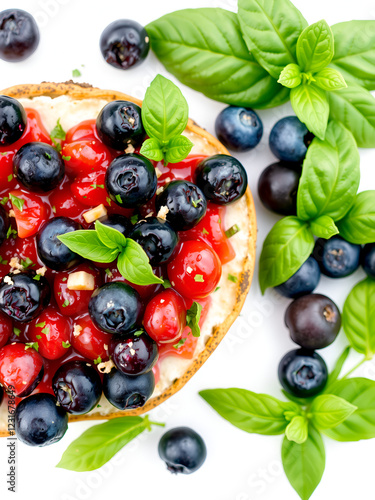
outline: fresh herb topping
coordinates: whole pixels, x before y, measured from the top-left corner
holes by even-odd
[[[35,326],[39,328],[44,328],[46,324],[46,322],[39,322],[41,323],[37,323]]]
[[[13,329],[13,333],[18,337],[20,335],[21,331],[19,328],[14,327]]]
[[[6,237],[8,240],[12,235],[14,239],[15,237],[16,239],[18,232],[17,234],[17,230],[14,229],[10,226],[9,226]]]
[[[71,160],[71,156],[66,156],[62,155],[62,159],[65,161],[70,161]]]
[[[134,225],[138,222],[139,218],[139,215],[137,214],[133,214],[135,215],[132,215],[130,219],[132,224]]]
[[[66,341],[62,341],[62,347],[66,349],[70,348],[71,346],[70,342],[68,341],[64,342]]]
[[[82,76],[82,75],[79,69],[75,69],[73,70],[72,71],[72,77],[75,78]]]
[[[64,308],[70,305],[70,303],[68,299],[66,299],[62,305],[63,308],[64,306]]]
[[[230,273],[228,273],[227,279],[232,282],[235,283],[237,283],[238,279],[238,277]]]
[[[8,197],[3,197],[0,202],[0,204],[4,206],[5,205],[8,203],[9,199]]]
[[[9,183],[10,182],[11,182],[13,178],[13,174],[10,174],[7,179]]]
[[[45,326],[41,331],[41,333],[43,333],[45,335],[49,335],[50,331],[50,330],[49,326]]]
[[[208,235],[209,234],[209,230],[208,232],[204,227],[202,230],[202,234],[204,235]]]
[[[204,278],[203,275],[199,274],[196,274],[194,277],[194,281],[197,282],[204,282]]]
[[[0,254],[0,264],[2,265],[6,265],[8,264],[8,260],[4,260]]]
[[[225,234],[227,238],[230,238],[236,234],[240,231],[240,227],[236,224],[232,226],[232,227],[225,231]]]
[[[50,160],[51,159],[51,155],[49,153],[45,152],[45,154],[46,158]]]
[[[191,308],[187,310],[186,315],[186,324],[191,330],[192,335],[195,337],[199,337],[200,335],[200,330],[199,323],[201,315],[202,309],[202,305],[197,302],[193,302]]]
[[[32,348],[36,351],[38,352],[39,350],[39,346],[38,342],[29,342],[25,343],[25,350],[31,349]]]
[[[97,365],[101,363],[102,363],[102,360],[101,356],[98,356],[98,358],[94,360],[94,364]]]
[[[21,212],[22,212],[25,201],[24,199],[19,198],[14,195],[10,193],[9,197],[14,208],[15,208]]]
[[[56,125],[53,129],[50,134],[50,137],[53,143],[55,149],[59,152],[62,150],[61,141],[64,141],[66,138],[66,134],[62,127],[60,122],[60,118],[59,118]]]

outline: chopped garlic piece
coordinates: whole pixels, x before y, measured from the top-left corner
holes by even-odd
[[[84,271],[78,271],[69,275],[67,283],[67,288],[70,290],[94,290],[95,286],[95,281],[94,276]]]
[[[101,204],[96,207],[84,213],[83,216],[85,220],[87,223],[91,223],[107,215],[107,211],[106,207],[102,204]]]
[[[12,257],[9,263],[9,264],[12,269],[23,270],[23,265],[21,265],[18,257]]]
[[[160,186],[162,187],[157,188],[156,193],[156,195],[158,195],[162,193],[164,189],[164,186]]]
[[[43,267],[40,268],[36,270],[36,274],[38,275],[45,276],[46,271],[47,273],[47,268],[43,266]]]
[[[115,365],[112,360],[107,360],[109,361],[103,362],[98,364],[97,367],[99,371],[100,372],[104,374],[106,373],[110,373],[110,372],[115,366]]]
[[[160,218],[164,220],[166,220],[166,216],[169,212],[169,210],[167,206],[162,206],[159,211],[157,215],[158,218]]]
[[[82,328],[80,325],[74,324],[73,331],[73,335],[76,337],[78,337],[83,329]]]
[[[3,280],[3,282],[9,285],[14,285],[14,283],[11,278],[10,276],[5,276]]]
[[[11,217],[15,218],[15,213],[13,209],[10,210],[8,215],[10,216],[8,217]]]
[[[135,149],[133,145],[131,144],[129,144],[125,150],[125,153],[134,153]]]

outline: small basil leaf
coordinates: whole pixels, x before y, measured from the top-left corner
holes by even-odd
[[[199,303],[194,301],[191,307],[186,312],[186,324],[191,330],[192,335],[195,337],[199,337],[200,335],[200,330],[199,323],[201,315],[202,309],[202,305]]]
[[[294,396],[282,389],[281,390],[281,391],[286,398],[291,401],[301,406],[308,406],[312,401],[314,397],[313,396],[309,398],[301,398]]]
[[[305,416],[294,416],[290,423],[288,425],[285,432],[286,437],[289,441],[293,441],[298,444],[302,444],[307,440],[308,436],[308,422]]]
[[[279,83],[286,87],[290,88],[294,88],[298,86],[302,83],[301,72],[300,67],[296,64],[288,64],[282,71],[278,80],[278,84]]]
[[[264,242],[259,265],[259,275],[260,285],[262,293],[268,288],[277,286],[286,281],[297,271],[310,255],[313,249],[315,241],[307,222],[301,221],[296,217],[290,216],[282,219],[275,224],[266,238]]]
[[[325,393],[329,393],[329,390],[332,384],[337,380],[348,357],[350,353],[351,347],[352,346],[347,346],[336,362],[334,368],[330,374],[329,375],[328,379],[327,384],[324,390]]]
[[[323,238],[328,239],[335,235],[339,233],[338,229],[333,220],[330,216],[324,215],[310,222],[310,226],[313,234],[319,238]]]
[[[16,196],[11,193],[9,195],[10,200],[14,209],[15,208],[22,213],[25,200]]]
[[[304,84],[292,89],[290,94],[291,102],[294,111],[298,117],[307,127],[312,133],[322,140],[324,139],[327,126],[329,113],[329,103],[325,91],[311,84]]]
[[[263,394],[257,394],[248,390],[232,388],[230,389],[220,389],[204,390],[199,393],[202,398],[216,411],[233,425],[247,432],[268,435],[275,435],[282,434],[289,423],[285,417],[284,413],[288,411],[293,411],[298,414],[299,410],[299,406],[291,402],[284,402],[270,396]]]
[[[369,190],[359,193],[356,197],[353,206],[342,220],[337,223],[341,236],[348,241],[355,244],[365,244],[375,242],[375,190]]]
[[[157,139],[151,138],[144,140],[140,152],[140,154],[153,161],[159,161],[163,160],[164,157],[160,142]]]
[[[101,223],[98,219],[95,223],[95,229],[100,240],[105,246],[112,249],[120,251],[126,246],[127,239],[121,232],[111,227]]]
[[[181,135],[174,138],[169,141],[167,147],[165,158],[166,163],[177,163],[181,161],[186,158],[189,154],[194,145],[187,137]]]
[[[312,426],[310,426],[307,440],[301,444],[290,441],[285,437],[282,446],[282,461],[285,473],[290,483],[302,500],[308,500],[320,482],[324,472],[325,466],[325,452],[323,440],[319,432]]]
[[[353,405],[344,399],[335,395],[327,394],[316,396],[309,410],[312,416],[312,421],[318,429],[326,429],[335,427],[342,423],[356,411],[357,407]]]
[[[109,263],[116,259],[119,251],[117,249],[109,248],[103,245],[95,230],[79,230],[58,236],[58,239],[72,251],[89,260],[102,263]]]
[[[144,286],[152,284],[164,283],[162,279],[154,275],[151,265],[150,266],[148,256],[139,244],[133,240],[128,238],[125,249],[119,254],[117,265],[119,271],[123,277],[131,283]]]
[[[304,72],[310,72],[315,73],[320,71],[326,67],[331,62],[334,52],[334,41],[331,29],[324,19],[305,28],[299,37],[297,42],[297,46],[296,50],[298,63],[301,68]]]
[[[332,68],[325,68],[314,75],[315,85],[316,85],[324,90],[329,91],[333,91],[338,90],[342,88],[346,88],[347,86],[343,76],[339,71]]]

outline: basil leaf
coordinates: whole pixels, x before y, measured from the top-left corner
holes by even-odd
[[[231,388],[229,389],[220,389],[204,390],[199,392],[200,396],[216,411],[233,425],[247,432],[268,435],[275,435],[282,434],[286,429],[288,422],[283,414],[288,411],[299,413],[298,405],[291,402],[284,402],[265,394],[259,394],[243,389]]]
[[[151,138],[144,140],[140,152],[140,154],[153,161],[159,161],[163,160],[164,157],[160,142],[157,139]]]
[[[312,426],[310,426],[307,440],[303,444],[299,444],[289,441],[285,436],[282,446],[282,460],[285,473],[290,483],[302,500],[308,500],[320,482],[324,472],[325,466],[325,452],[323,440],[319,432]]]
[[[308,72],[315,73],[320,71],[326,67],[331,62],[334,51],[334,41],[331,29],[324,19],[305,28],[299,37],[297,43],[296,51],[298,63],[301,68],[304,72]]]
[[[192,335],[195,337],[199,337],[201,332],[200,333],[200,328],[199,323],[201,315],[202,309],[202,305],[199,303],[194,301],[191,307],[186,312],[186,324],[191,330]]]
[[[360,160],[358,150],[352,134],[342,124],[333,121],[328,124],[325,142],[315,137],[309,147],[303,165],[302,174],[299,184],[297,196],[297,215],[304,220],[315,219],[325,214],[336,221],[345,216],[352,205],[358,189],[360,180]]]
[[[326,215],[323,215],[310,222],[310,226],[313,234],[319,238],[323,238],[328,239],[335,235],[339,233],[336,225],[331,217]]]
[[[109,248],[103,245],[95,230],[79,230],[76,231],[60,235],[56,237],[72,251],[89,260],[102,263],[109,263],[116,259],[119,251],[117,249]]]
[[[133,240],[128,238],[125,249],[121,253],[118,258],[117,266],[119,271],[123,277],[131,283],[143,286],[154,284],[164,283],[162,279],[154,275],[151,265],[149,263],[149,258],[141,246]]]
[[[356,284],[349,294],[345,302],[342,315],[342,326],[351,346],[358,352],[365,355],[368,359],[372,359],[375,353],[375,281],[370,278],[368,278]]]
[[[342,237],[348,241],[355,244],[365,244],[375,242],[375,190],[369,190],[359,193],[356,197],[353,205],[344,218],[337,224]]]
[[[350,378],[337,381],[331,389],[331,393],[346,400],[358,408],[348,419],[336,427],[329,429],[324,429],[323,433],[329,437],[338,441],[346,442],[351,441],[358,441],[364,439],[371,439],[375,437],[375,382],[365,378]]]
[[[101,223],[98,219],[95,222],[95,229],[98,237],[103,244],[108,248],[120,251],[126,246],[127,240],[125,236],[119,231],[111,227]]]
[[[178,78],[181,82],[215,100],[239,106],[247,106],[259,108],[270,108],[284,103],[289,100],[289,90],[279,84],[263,69],[249,52],[241,34],[236,14],[219,8],[199,8],[182,10],[168,14],[149,24],[146,28],[151,40],[152,49],[168,71]]]
[[[186,137],[182,135],[174,138],[169,141],[168,146],[165,157],[166,163],[177,163],[181,161],[187,157],[193,147],[193,143]]]
[[[325,68],[314,75],[315,85],[316,85],[324,90],[329,91],[333,91],[338,90],[342,88],[346,88],[347,86],[346,82],[345,82],[344,78],[340,72],[332,68]]]
[[[343,422],[356,411],[357,407],[353,405],[344,399],[335,395],[325,394],[316,397],[313,401],[309,411],[312,415],[312,421],[318,429],[326,429],[335,427]]]
[[[352,346],[347,346],[336,362],[336,363],[333,370],[332,371],[329,375],[328,379],[327,384],[324,390],[325,393],[329,393],[329,390],[331,386],[338,378],[342,370],[343,366],[347,359],[350,353],[351,347]]]
[[[302,83],[301,72],[300,67],[296,64],[288,64],[282,71],[278,80],[278,84],[279,83],[286,87],[290,88],[294,88],[298,86]]]
[[[249,50],[274,79],[278,79],[282,70],[289,64],[297,62],[295,57],[297,40],[299,35],[305,27],[307,23],[300,11],[288,0],[238,0],[238,14],[240,25],[244,38]]]
[[[294,111],[298,117],[307,127],[312,133],[322,140],[324,139],[327,126],[329,113],[329,103],[325,91],[311,84],[303,84],[293,89],[292,88],[290,96],[292,106]]]
[[[262,293],[268,288],[277,286],[286,281],[297,271],[310,255],[314,246],[314,237],[307,223],[300,220],[296,217],[290,216],[282,219],[275,224],[266,238],[264,242],[259,265],[259,280]]]
[[[291,421],[288,425],[285,432],[286,437],[289,441],[293,441],[298,444],[304,443],[308,438],[308,422],[305,416],[296,415]]]
[[[334,37],[334,56],[331,65],[340,71],[347,79],[352,80],[369,90],[375,90],[375,20],[354,20],[336,24],[331,27]]]
[[[370,92],[349,80],[347,80],[347,87],[334,92],[329,92],[330,112],[331,117],[343,123],[348,129],[352,131],[354,137],[357,143],[358,147],[371,148],[375,147],[375,99]]]

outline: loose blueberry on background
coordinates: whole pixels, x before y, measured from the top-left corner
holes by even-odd
[[[40,393],[31,396],[21,401],[17,407],[15,415],[15,425],[17,438],[22,442],[31,446],[46,446],[58,442],[64,435],[68,426],[68,417],[66,412],[61,406],[57,406],[57,401],[55,397],[49,394]]]
[[[120,372],[120,371],[113,368],[109,374],[104,374],[103,381],[103,391],[105,396],[112,405],[121,410],[143,407],[151,396],[155,387],[155,378],[152,371],[136,376],[130,376]]]
[[[0,208],[0,245],[5,241],[9,227],[9,218],[7,213],[1,205]]]
[[[137,336],[133,335],[124,337],[125,336],[113,336],[109,345],[109,353],[119,371],[128,375],[140,375],[149,372],[157,362],[158,358],[158,347],[155,341],[145,333],[143,333]]]
[[[372,244],[367,244],[363,247],[361,257],[361,263],[363,267],[364,270],[368,276],[374,279],[375,279],[375,243],[370,243]]]
[[[136,66],[143,62],[147,56],[150,48],[149,38],[147,33],[143,26],[136,22],[131,20],[117,20],[108,25],[103,32],[100,39],[100,49],[103,56],[107,63],[117,68],[125,70]]]
[[[345,240],[338,235],[328,239],[319,238],[316,242],[313,253],[314,258],[316,259],[320,267],[322,273],[329,277],[336,278],[340,278],[348,276],[355,272],[359,266],[361,254],[361,246],[350,243]]]
[[[24,60],[33,54],[38,46],[40,37],[39,30],[34,18],[29,13],[19,9],[9,9],[4,11],[0,12],[0,59],[10,62],[16,62]]]
[[[312,350],[324,348],[334,342],[341,328],[341,315],[337,306],[332,300],[325,296],[320,294],[309,294],[296,299],[288,307],[285,314],[285,324],[289,328],[291,339],[303,348]]]
[[[308,130],[306,126],[295,116],[287,116],[277,122],[272,129],[269,138],[269,142],[270,148],[274,155],[282,161],[291,162],[302,162],[306,155],[307,149],[313,138],[313,135]]]
[[[309,257],[304,264],[300,267],[298,271],[282,284],[275,287],[275,290],[282,295],[289,298],[296,298],[313,292],[320,280],[320,275],[321,275],[319,266],[317,262],[313,257]]]
[[[115,229],[120,232],[127,238],[132,230],[133,226],[130,220],[126,217],[122,215],[118,214],[110,214],[105,218],[101,218],[100,221],[102,224]],[[95,225],[93,223],[90,227],[90,229],[94,229]]]
[[[248,183],[246,171],[240,162],[236,159],[227,155],[219,154],[206,158],[200,162],[195,172],[196,179],[196,183],[200,188],[207,199],[217,204],[226,205],[234,202],[241,198],[245,193]]]
[[[27,121],[27,115],[21,103],[15,99],[11,97],[0,95],[0,146],[9,146],[21,138],[26,127]]]
[[[266,208],[280,215],[296,215],[297,207],[297,190],[302,170],[293,163],[279,162],[269,165],[262,173],[258,182],[258,192],[260,200]]]
[[[173,473],[191,474],[200,468],[206,459],[207,453],[206,445],[200,435],[196,433],[193,429],[186,427],[179,427],[167,431],[161,438],[159,442],[158,450],[160,458],[165,462],[169,471]]]
[[[279,380],[285,391],[297,397],[306,398],[316,395],[323,390],[327,382],[328,376],[328,369],[323,359],[315,352],[302,349],[297,349],[289,352],[283,357],[279,364],[278,373]]]
[[[261,120],[255,111],[249,108],[232,106],[229,106],[221,111],[216,119],[215,126],[215,131],[218,138],[222,143],[230,149],[237,152],[245,152],[250,150],[257,146],[261,139],[263,134],[263,125]]]

